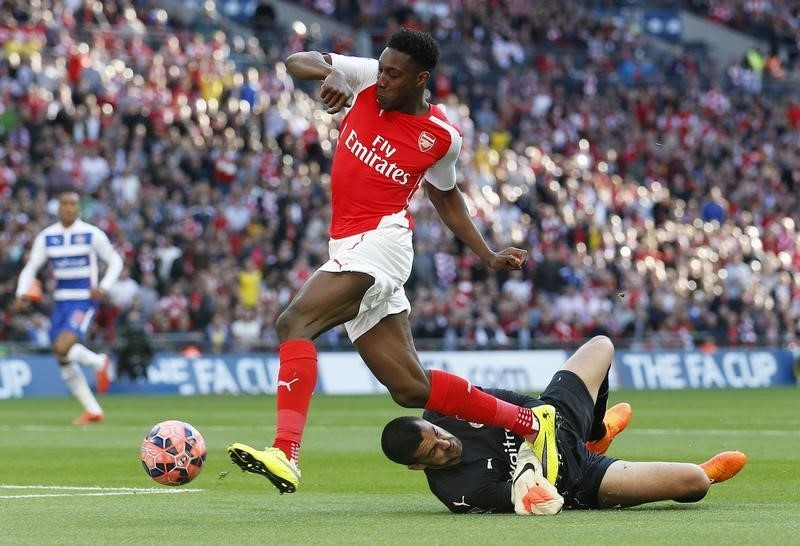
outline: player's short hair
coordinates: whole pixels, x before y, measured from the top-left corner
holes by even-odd
[[[439,57],[439,46],[437,42],[429,33],[403,27],[390,36],[386,47],[400,51],[409,55],[414,63],[425,71],[431,71],[436,67]]]
[[[79,200],[83,197],[80,189],[76,186],[67,186],[62,188],[61,188],[55,193],[55,197],[59,199],[66,194],[75,194]]]
[[[420,417],[404,416],[393,419],[385,426],[382,433],[381,442],[382,449],[387,458],[399,464],[408,465],[417,463],[413,456],[422,441],[422,433],[419,425]]]

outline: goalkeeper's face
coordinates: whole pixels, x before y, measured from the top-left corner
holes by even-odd
[[[424,420],[420,420],[419,425],[422,439],[413,457],[417,464],[409,465],[410,468],[417,469],[429,468],[434,469],[445,468],[460,463],[463,445],[460,440],[442,428]]]

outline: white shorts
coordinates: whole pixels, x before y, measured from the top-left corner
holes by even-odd
[[[410,303],[405,294],[404,285],[410,275],[413,261],[412,232],[409,228],[395,224],[382,227],[360,234],[340,239],[330,239],[329,244],[330,259],[318,269],[333,273],[346,271],[366,273],[375,279],[374,284],[368,289],[363,298],[357,316],[344,324],[349,338],[354,341],[379,323],[384,317],[410,310]]]

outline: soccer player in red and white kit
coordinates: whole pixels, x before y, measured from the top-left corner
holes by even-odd
[[[493,270],[521,269],[528,253],[515,247],[493,252],[471,220],[456,181],[455,165],[463,139],[437,106],[428,103],[423,95],[439,54],[438,43],[427,33],[403,28],[391,36],[379,60],[313,52],[294,53],[286,61],[287,69],[296,79],[321,80],[321,97],[331,115],[350,107],[342,121],[331,174],[332,210],[328,261],[316,271],[277,320],[280,363],[277,387],[277,428],[273,446],[262,451],[237,442],[227,448],[232,461],[244,470],[265,476],[282,492],[294,492],[300,481],[298,454],[310,402],[317,378],[317,353],[311,339],[342,323],[367,366],[400,406],[426,409],[465,420],[504,428],[546,447],[548,437],[555,434],[554,411],[550,404],[531,409],[508,403],[483,392],[455,374],[422,368],[412,339],[408,316],[410,306],[403,287],[412,269],[412,220],[407,207],[414,192],[422,185],[443,222]]]

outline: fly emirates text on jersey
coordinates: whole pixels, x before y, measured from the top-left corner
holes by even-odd
[[[390,158],[397,152],[397,148],[393,147],[389,141],[384,137],[377,135],[369,146],[360,141],[355,130],[351,129],[345,140],[345,146],[358,160],[379,173],[397,183],[404,185],[409,182],[409,173],[397,167],[396,163],[390,162]]]

